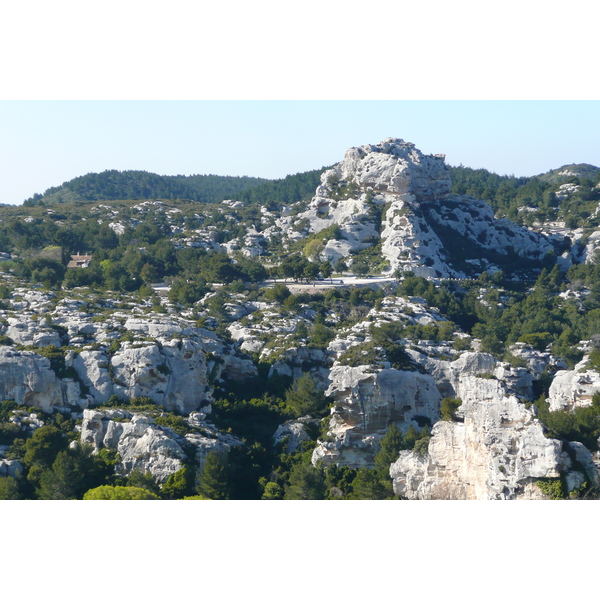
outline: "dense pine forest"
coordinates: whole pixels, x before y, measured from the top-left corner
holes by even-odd
[[[163,176],[143,171],[126,171],[108,170],[101,173],[91,173],[64,183],[60,186],[50,188],[43,194],[37,194],[24,202],[24,206],[34,206],[40,204],[56,204],[118,200],[165,199],[181,199],[205,203],[216,202],[239,193],[247,189],[265,183],[265,179],[249,177],[234,177],[211,175],[189,175]]]

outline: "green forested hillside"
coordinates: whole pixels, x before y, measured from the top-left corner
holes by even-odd
[[[499,217],[506,217],[519,224],[530,225],[535,221],[539,222],[561,220],[568,222],[568,226],[573,228],[588,225],[587,221],[600,198],[600,170],[590,165],[570,165],[572,172],[578,171],[579,176],[558,177],[557,174],[568,167],[551,171],[544,175],[529,177],[517,177],[510,175],[499,175],[484,169],[474,169],[462,166],[450,168],[452,176],[454,194],[471,196],[489,203]],[[572,184],[578,187],[572,191],[561,193],[560,187],[565,184]]]
[[[143,171],[128,171],[108,170],[101,173],[90,173],[64,183],[60,186],[50,188],[43,194],[37,194],[24,202],[24,206],[34,206],[40,204],[47,204],[103,201],[107,200],[180,199],[209,203],[223,200],[254,186],[267,182],[267,179],[248,177],[236,177],[212,175],[190,175],[163,176]]]
[[[309,199],[314,196],[315,190],[320,183],[320,175],[330,167],[322,167],[324,168],[288,176],[280,180],[266,182],[258,186],[244,190],[236,195],[234,199],[244,202],[244,204],[255,203],[260,203],[272,210],[282,206]]]
[[[108,170],[101,173],[90,173],[46,190],[43,194],[37,194],[23,203],[27,206],[122,200],[187,200],[208,203],[213,203],[232,198],[241,201],[245,204],[261,204],[274,208],[311,198],[320,182],[320,176],[326,167],[317,170],[291,175],[279,180],[269,180],[264,178],[219,176],[215,175],[163,176],[143,171],[126,171]]]

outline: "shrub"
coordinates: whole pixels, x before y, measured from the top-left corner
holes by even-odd
[[[280,283],[276,283],[272,288],[268,288],[263,292],[263,296],[268,300],[277,302],[281,304],[289,297],[291,293],[289,289],[286,285]]]
[[[442,400],[440,408],[442,420],[449,421],[456,421],[456,411],[462,403],[462,399],[456,398],[447,397]]]
[[[182,500],[211,500],[211,498],[206,497],[202,495],[198,494],[199,495],[187,496],[186,496],[180,499]]]
[[[113,486],[105,485],[88,490],[83,497],[84,500],[157,500],[161,498],[153,493],[145,489],[131,486]]]
[[[569,411],[550,411],[544,396],[541,396],[535,404],[538,410],[538,416],[547,429],[550,437],[562,439],[569,441],[577,441],[583,444],[592,452],[598,451],[598,439],[600,435],[600,398],[594,394],[593,406],[577,408]]]
[[[561,478],[544,478],[536,481],[536,485],[540,488],[542,492],[552,500],[561,500],[566,497],[566,493],[564,484]]]
[[[469,338],[458,338],[453,341],[452,346],[454,350],[459,351],[463,351],[470,350],[471,346],[471,339]]]
[[[412,451],[419,456],[425,456],[428,454],[429,442],[431,438],[427,437],[428,438],[423,438],[416,441]]]
[[[185,466],[176,472],[170,475],[168,479],[163,485],[161,489],[161,494],[163,498],[170,499],[179,499],[186,496],[190,497],[194,490],[194,484],[195,470],[187,466]]]
[[[326,347],[331,340],[335,338],[335,333],[331,329],[325,325],[320,323],[316,323],[313,328],[309,335],[309,345],[317,347]]]
[[[180,435],[184,436],[192,431],[184,417],[170,413],[153,418],[156,425],[167,427]]]
[[[592,368],[597,371],[600,371],[600,349],[596,348],[594,348],[591,352],[589,356],[590,361],[589,363]]]
[[[146,396],[139,397],[134,397],[130,399],[130,405],[137,408],[150,406],[154,407],[155,405],[151,398]]]
[[[525,343],[531,346],[535,349],[539,351],[544,351],[548,345],[552,341],[553,337],[550,333],[546,332],[542,333],[535,333],[525,334],[520,336],[517,341]]]
[[[107,402],[106,401],[105,406],[112,407],[117,407],[129,403],[129,399],[123,399],[118,396],[119,395],[113,394],[109,397],[109,398]]]

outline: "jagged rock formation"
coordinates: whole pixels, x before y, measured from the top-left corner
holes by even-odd
[[[304,346],[288,348],[282,355],[280,359],[272,365],[269,372],[269,377],[275,374],[290,377],[295,380],[301,377],[305,372],[310,371],[315,383],[321,388],[325,389],[329,384],[328,378],[331,359],[326,352],[317,348],[311,348]]]
[[[256,367],[248,357],[236,354],[235,349],[225,344],[212,332],[195,327],[190,321],[176,317],[152,315],[137,317],[115,311],[104,319],[100,320],[86,313],[87,303],[72,299],[62,299],[49,311],[54,294],[24,293],[20,303],[23,314],[19,317],[9,317],[6,324],[0,325],[2,333],[16,343],[40,347],[52,345],[58,347],[66,345],[75,349],[64,352],[64,370],[34,352],[0,345],[0,399],[13,399],[19,404],[38,407],[45,412],[57,407],[86,408],[92,404],[103,404],[114,394],[124,399],[146,395],[157,405],[186,414],[195,410],[209,412],[212,399],[209,378],[239,380],[256,375]],[[109,347],[116,341],[120,342],[116,349]],[[47,319],[38,318],[40,313],[46,313]],[[124,332],[129,337],[122,342]]]
[[[231,435],[222,434],[215,428],[203,423],[202,415],[192,413],[187,421],[196,430],[183,436],[176,433],[168,427],[156,425],[153,418],[142,414],[135,414],[122,410],[108,410],[104,411],[84,410],[80,439],[82,443],[91,445],[96,451],[102,448],[116,450],[121,458],[116,468],[119,474],[128,475],[134,470],[152,474],[158,483],[164,483],[170,475],[182,468],[189,448],[194,452],[197,471],[201,472],[206,458],[210,452],[228,452],[232,446],[243,444]]]
[[[8,317],[8,325],[5,329],[4,334],[11,338],[15,343],[25,345],[34,345],[40,347],[52,345],[60,346],[61,342],[59,333],[47,326],[42,325],[36,321],[26,320],[20,317]]]
[[[459,397],[459,383],[464,376],[491,375],[496,368],[496,361],[490,354],[477,352],[464,352],[460,357],[453,361],[436,359],[411,349],[407,349],[408,354],[431,374],[440,392],[443,397]]]
[[[551,411],[566,410],[591,406],[594,394],[600,393],[600,373],[589,366],[589,357],[585,357],[581,362],[577,364],[573,370],[563,370],[557,372],[550,386],[548,398],[549,407]]]
[[[114,374],[114,388],[117,394],[128,397],[148,396],[157,404],[186,414],[201,407],[204,403],[208,403],[212,400],[208,386],[205,354],[202,345],[190,340],[172,340],[169,344],[165,344],[160,347],[153,345],[137,348],[127,348],[116,353],[111,362]]]
[[[335,365],[330,372],[330,385],[325,394],[335,401],[326,441],[321,441],[312,456],[313,465],[320,460],[325,465],[336,463],[355,468],[372,465],[374,456],[379,448],[379,442],[391,423],[395,423],[402,429],[406,430],[416,417],[422,417],[430,422],[435,422],[439,417],[440,395],[432,377],[415,371],[404,371],[393,369],[378,369],[371,366],[348,367]]]
[[[557,371],[566,369],[566,364],[563,360],[556,357],[549,352],[543,352],[535,349],[524,343],[516,343],[508,349],[516,357],[525,361],[527,370],[530,372],[533,378],[538,379],[543,372],[552,373],[556,373]]]
[[[444,155],[425,155],[412,144],[397,138],[389,138],[378,144],[367,145],[347,150],[344,160],[323,174],[313,200],[303,213],[279,219],[274,227],[264,232],[267,237],[274,235],[276,231],[283,231],[289,240],[293,241],[335,225],[339,228],[340,235],[325,241],[319,256],[332,262],[350,255],[380,242],[382,258],[388,261],[388,272],[403,270],[427,277],[462,278],[477,275],[486,270],[497,269],[511,261],[507,249],[523,259],[540,261],[554,246],[543,236],[521,227],[505,219],[495,219],[491,206],[471,198],[452,196],[450,172],[444,162]]]
[[[35,406],[47,411],[52,410],[53,407],[70,406],[77,406],[81,397],[79,384],[70,379],[60,380],[51,368],[49,360],[32,352],[26,351],[18,351],[6,346],[0,346],[0,393],[3,399],[12,399],[19,404],[27,406]]]
[[[513,395],[509,394],[503,382],[466,375],[458,388],[463,402],[458,413],[464,422],[440,421],[434,425],[427,455],[420,456],[408,451],[401,452],[399,458],[389,469],[397,495],[411,499],[536,499],[545,497],[535,482],[542,478],[555,478],[578,470],[575,460],[586,465],[585,469],[597,479],[589,451],[580,445],[575,446],[544,437],[543,428],[532,412]],[[571,475],[570,480],[574,486],[569,491],[578,487],[585,481],[585,476]]]

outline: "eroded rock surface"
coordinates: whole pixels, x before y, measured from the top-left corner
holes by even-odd
[[[420,417],[434,423],[439,417],[440,395],[432,377],[415,371],[404,371],[393,369],[375,369],[371,366],[348,367],[333,366],[330,376],[330,385],[326,393],[335,403],[330,421],[329,431],[325,442],[320,442],[313,454],[313,464],[320,460],[326,465],[331,464],[345,465],[351,467],[372,466],[374,457],[379,448],[379,442],[391,423],[396,423],[400,429],[406,430],[410,424],[419,425],[413,418]]]
[[[213,427],[204,424],[193,414],[187,420],[193,426],[203,425],[200,430],[194,430],[184,436],[177,434],[168,427],[157,425],[151,417],[122,410],[108,410],[104,411],[84,410],[80,439],[82,443],[89,444],[96,450],[103,448],[117,450],[121,460],[117,467],[118,474],[127,475],[136,470],[153,475],[158,483],[164,483],[170,475],[182,468],[188,452],[191,449],[195,456],[195,463],[198,473],[202,470],[206,458],[210,452],[228,452],[234,445],[242,445],[241,441],[230,435],[221,433]]]
[[[68,406],[78,406],[78,402],[81,396],[78,383],[71,380],[59,380],[51,368],[49,360],[33,352],[15,350],[6,346],[0,346],[0,382],[2,399],[12,399],[18,404],[38,407],[45,411],[50,411],[53,407]]]
[[[569,410],[591,406],[594,394],[600,393],[600,373],[593,369],[589,365],[589,360],[586,356],[573,370],[563,370],[557,372],[550,386],[548,398],[548,402],[552,411],[563,410]]]
[[[463,403],[458,412],[464,422],[440,421],[434,425],[427,455],[419,456],[409,451],[403,451],[390,469],[395,492],[399,495],[411,499],[540,499],[546,497],[534,483],[541,478],[557,478],[563,473],[576,472],[571,456],[572,448],[560,441],[545,437],[543,428],[532,412],[515,396],[507,393],[506,385],[502,381],[466,376],[459,386]],[[578,450],[590,465],[592,456],[580,444]],[[572,484],[580,480],[577,476],[571,476]]]

